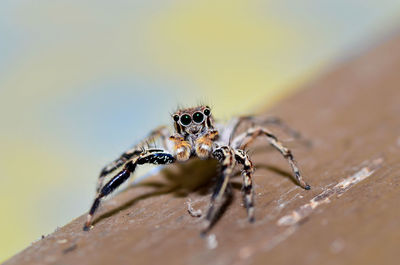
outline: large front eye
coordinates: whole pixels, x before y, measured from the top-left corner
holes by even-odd
[[[187,114],[185,114],[181,116],[180,120],[182,125],[185,126],[189,125],[191,122],[191,117]]]
[[[204,115],[200,112],[197,112],[193,114],[193,121],[197,123],[202,123],[204,119]]]

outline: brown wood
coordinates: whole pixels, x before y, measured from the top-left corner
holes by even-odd
[[[103,204],[96,219],[94,228],[89,232],[81,231],[86,216],[80,217],[30,246],[4,264],[8,264],[239,264],[399,264],[400,222],[400,92],[400,37],[396,36],[363,55],[337,66],[335,70],[316,80],[297,94],[264,113],[277,115],[304,134],[312,143],[311,147],[299,142],[283,141],[292,149],[306,180],[313,188],[309,191],[303,190],[290,179],[290,167],[278,152],[270,148],[262,141],[257,141],[251,153],[256,167],[255,180],[256,221],[253,225],[247,222],[240,192],[241,177],[234,177],[234,198],[222,217],[206,238],[200,238],[201,219],[192,217],[187,212],[186,202],[190,199],[196,209],[205,209],[209,200],[209,188],[203,186],[210,182],[216,171],[213,165],[196,161],[189,164],[167,169],[164,174],[147,180],[139,186],[129,188],[112,199]],[[289,138],[281,133],[283,139]]]

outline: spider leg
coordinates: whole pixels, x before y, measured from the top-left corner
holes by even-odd
[[[157,139],[161,138],[163,147],[168,150],[167,143],[168,136],[169,132],[166,126],[162,126],[152,131],[145,139],[144,139],[139,143],[132,148],[128,150],[122,154],[115,160],[104,167],[101,171],[98,180],[96,191],[99,192],[103,184],[105,175],[106,176],[122,166],[129,160],[142,154],[144,146],[148,145],[148,143],[156,140]]]
[[[311,187],[303,179],[301,175],[292,153],[289,149],[284,146],[279,141],[276,136],[264,128],[250,128],[247,132],[240,135],[234,139],[232,144],[233,148],[238,149],[244,149],[250,144],[258,137],[262,135],[265,135],[269,143],[279,151],[284,157],[288,162],[292,169],[295,178],[299,185],[308,191]]]
[[[214,158],[216,158],[221,164],[221,175],[219,179],[216,187],[212,195],[210,205],[207,211],[206,217],[205,228],[202,233],[206,233],[211,227],[214,223],[224,203],[223,199],[225,192],[228,187],[229,180],[235,165],[234,154],[231,148],[227,146],[222,146],[222,147],[215,149],[212,154]]]
[[[239,149],[235,150],[235,158],[237,162],[243,165],[243,169],[242,173],[243,179],[243,184],[242,188],[243,196],[244,203],[247,211],[248,217],[249,222],[254,222],[255,219],[254,214],[254,190],[252,182],[252,175],[254,171],[254,168],[252,163],[248,156],[243,150]]]
[[[265,125],[271,124],[279,127],[288,134],[295,139],[299,139],[303,137],[302,136],[299,132],[292,128],[279,118],[274,116],[270,117],[258,117],[251,115],[247,116],[242,116],[236,119],[233,124],[232,127],[229,139],[229,143],[231,143],[240,125],[241,125],[246,122],[251,122],[252,127],[253,126],[258,125],[267,126]]]
[[[156,164],[154,165],[163,164],[169,164],[175,162],[175,158],[169,153],[159,149],[151,149],[144,151],[137,157],[127,162],[124,166],[124,168],[99,190],[95,199],[91,207],[85,224],[83,230],[88,231],[91,225],[93,216],[98,208],[100,204],[102,198],[110,194],[123,183],[127,180],[134,171],[137,165],[150,164]]]

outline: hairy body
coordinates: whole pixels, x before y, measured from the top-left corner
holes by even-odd
[[[243,187],[243,198],[250,222],[254,221],[254,195],[252,177],[254,170],[253,164],[244,149],[260,136],[265,136],[268,142],[282,154],[291,167],[295,178],[301,187],[307,190],[311,188],[303,179],[290,150],[282,145],[276,137],[265,128],[259,126],[270,123],[276,124],[288,129],[279,119],[265,120],[261,122],[250,116],[235,119],[229,126],[216,129],[210,108],[205,105],[192,108],[180,109],[172,115],[175,132],[170,136],[166,127],[161,127],[151,132],[148,138],[124,153],[117,159],[101,170],[97,187],[97,194],[88,215],[84,230],[90,230],[94,214],[98,208],[103,197],[111,193],[129,178],[135,170],[137,165],[148,164],[162,165],[178,162],[184,162],[193,157],[197,157],[201,159],[217,159],[221,165],[221,170],[218,182],[213,194],[208,208],[203,232],[208,231],[215,220],[221,208],[223,195],[225,194],[231,175],[236,164],[242,165]],[[144,143],[153,138],[161,138],[162,148],[144,148]],[[236,131],[240,124],[247,121],[252,121],[252,126],[245,132],[236,137]],[[104,185],[104,177],[119,168],[123,169]],[[289,129],[289,133],[298,137],[298,132]]]

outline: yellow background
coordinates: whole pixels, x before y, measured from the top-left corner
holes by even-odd
[[[179,103],[188,106],[202,102],[210,104],[216,117],[224,120],[236,114],[254,111],[259,106],[273,103],[306,81],[326,70],[326,66],[366,48],[396,27],[400,13],[400,2],[367,0],[303,1],[106,1],[44,0],[32,1],[6,0],[0,2],[0,196],[0,261],[6,259],[32,242],[87,211],[93,198],[96,179],[100,168],[145,135],[152,128],[169,121],[171,113]]]

